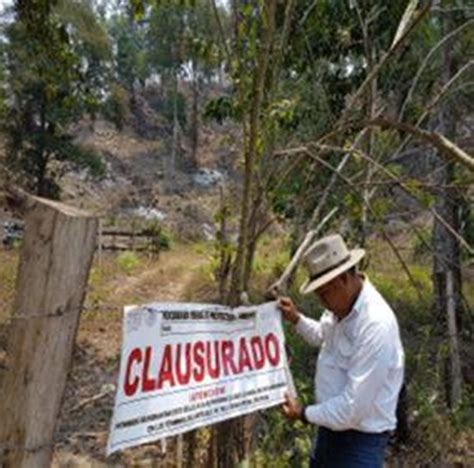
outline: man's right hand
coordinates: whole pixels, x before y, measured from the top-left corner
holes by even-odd
[[[296,308],[296,307],[292,300],[288,297],[283,297],[279,299],[277,306],[281,310],[283,318],[287,321],[292,323],[292,324],[296,325],[300,318],[300,314]]]

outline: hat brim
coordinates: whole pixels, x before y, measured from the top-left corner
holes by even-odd
[[[300,293],[304,295],[316,290],[322,286],[346,271],[358,263],[359,263],[366,253],[364,249],[355,249],[350,251],[350,257],[346,262],[313,281],[307,279],[300,288]]]

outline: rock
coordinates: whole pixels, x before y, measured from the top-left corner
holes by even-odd
[[[141,206],[141,207],[132,210],[132,214],[139,217],[143,218],[147,220],[156,220],[160,221],[164,220],[167,216],[166,213],[154,208]]]
[[[207,188],[212,187],[216,185],[225,181],[225,175],[221,171],[214,169],[206,168],[202,168],[192,175],[192,178],[195,184]]]

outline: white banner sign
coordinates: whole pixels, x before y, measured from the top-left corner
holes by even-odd
[[[192,430],[196,428],[283,403],[285,393],[292,385],[286,358],[280,313],[275,302],[253,307],[230,308],[217,305],[191,304],[156,304],[125,309],[120,373],[108,446],[108,453]]]

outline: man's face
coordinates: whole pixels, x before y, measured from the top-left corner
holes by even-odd
[[[323,307],[338,315],[346,313],[348,300],[347,295],[347,280],[346,275],[340,275],[316,290],[315,293]]]

